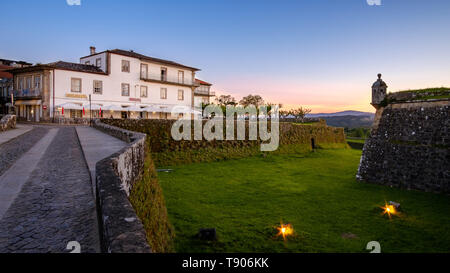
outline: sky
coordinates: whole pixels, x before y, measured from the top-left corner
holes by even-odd
[[[167,59],[200,68],[198,78],[213,83],[213,89],[218,94],[229,94],[239,99],[249,94],[260,94],[268,103],[282,103],[286,109],[302,106],[309,108],[315,113],[354,110],[375,112],[370,104],[372,83],[377,79],[376,75],[381,72],[391,92],[402,90],[432,87],[450,86],[450,0],[368,0],[382,5],[369,5],[367,0],[279,0],[275,1],[247,0],[81,0],[81,6],[67,4],[76,0],[15,0],[1,2],[2,20],[0,27],[0,58],[28,61],[34,63],[46,63],[60,60],[78,62],[80,57],[89,55],[89,46],[96,46],[98,51],[117,48],[134,51],[154,57]]]

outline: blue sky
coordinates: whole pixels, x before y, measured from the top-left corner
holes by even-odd
[[[198,76],[204,80],[212,82],[216,91],[221,94],[231,94],[239,98],[250,93],[262,95],[268,102],[283,103],[287,108],[302,105],[312,108],[314,112],[327,112],[353,109],[371,111],[370,100],[370,86],[380,71],[392,91],[437,86],[450,86],[450,0],[381,0],[382,6],[369,6],[365,0],[299,0],[295,1],[219,0],[148,1],[144,0],[81,0],[81,6],[68,6],[65,0],[16,0],[1,2],[2,15],[0,57],[45,63],[60,60],[78,62],[79,57],[89,54],[89,46],[94,45],[99,50],[118,48],[129,49],[152,56],[176,61],[203,69]]]

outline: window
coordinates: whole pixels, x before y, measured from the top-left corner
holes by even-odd
[[[32,77],[30,76],[26,78],[26,89],[29,90],[32,88]]]
[[[70,110],[70,118],[82,118],[82,110]]]
[[[167,88],[161,88],[160,94],[160,98],[163,99],[167,99]]]
[[[40,90],[41,88],[41,77],[42,76],[38,75],[34,77],[34,89],[36,90]]]
[[[146,79],[148,78],[148,65],[146,64],[141,64],[141,78]]]
[[[147,86],[141,86],[140,89],[140,96],[146,98],[148,94],[146,93],[148,93],[148,89]]]
[[[184,71],[178,71],[178,83],[182,83],[183,85],[184,81]]]
[[[86,65],[90,65],[90,61],[86,61],[85,64]]]
[[[93,83],[93,93],[96,94],[102,94],[102,81],[94,80]]]
[[[122,86],[122,96],[129,96],[130,90],[130,85],[128,84],[123,83]]]
[[[162,67],[161,70],[161,81],[167,81],[167,68]]]
[[[128,117],[128,113],[126,111],[122,111],[121,114],[122,119],[127,119]]]
[[[72,78],[71,81],[71,92],[75,92],[79,93],[81,92],[81,88],[82,80],[79,78]]]
[[[122,72],[126,72],[129,73],[130,71],[130,62],[125,60],[122,60]]]
[[[178,100],[184,100],[184,90],[178,90]]]
[[[101,67],[102,63],[102,59],[101,58],[97,58],[96,61],[96,67]]]
[[[24,78],[20,77],[18,79],[18,90],[21,91],[23,90],[23,79]]]

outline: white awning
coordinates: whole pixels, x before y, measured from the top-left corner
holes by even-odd
[[[81,110],[84,108],[81,105],[72,103],[63,103],[65,104],[58,105],[57,108],[62,108],[70,110]]]
[[[143,110],[142,108],[136,105],[133,105],[126,108],[123,108],[124,111],[137,112],[142,112]]]
[[[123,107],[116,105],[111,105],[107,106],[106,105],[103,109],[102,107],[102,110],[109,111],[123,111],[124,109]]]
[[[156,112],[160,112],[161,110],[161,108],[154,106],[149,106],[142,109],[145,112],[151,112],[149,113]]]
[[[94,111],[97,111],[103,108],[103,106],[96,104],[85,104],[82,106],[86,109],[84,110],[88,110],[90,109]]]

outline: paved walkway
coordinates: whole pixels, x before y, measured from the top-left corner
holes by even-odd
[[[36,125],[29,131],[0,145],[0,253],[43,253],[54,252],[59,253],[70,252],[66,249],[69,242],[76,241],[80,243],[82,253],[100,252],[99,233],[96,205],[91,177],[95,179],[95,164],[100,160],[122,149],[126,143],[90,127],[44,126]]]
[[[21,190],[26,181],[30,178],[32,172],[36,167],[39,162],[58,131],[58,129],[50,129],[50,131],[27,152],[10,168],[0,177],[0,220],[13,202]]]
[[[0,132],[0,145],[18,137],[19,136],[24,134],[32,130],[34,128],[33,127],[29,125],[25,125],[17,124],[16,127],[16,129],[9,130],[2,132]]]
[[[0,146],[0,159],[9,164],[7,168],[0,168],[0,253],[9,252],[31,253],[67,252],[66,247],[71,240],[79,242],[83,253],[100,251],[98,222],[96,208],[89,171],[74,127],[36,126],[34,130],[9,141]],[[91,154],[89,147],[85,154]],[[104,141],[96,144],[102,146]],[[9,156],[3,157],[4,153]]]
[[[88,166],[91,176],[94,196],[95,194],[95,176],[96,178],[95,169],[96,163],[101,160],[119,151],[125,147],[127,143],[91,127],[76,127],[77,132]]]

